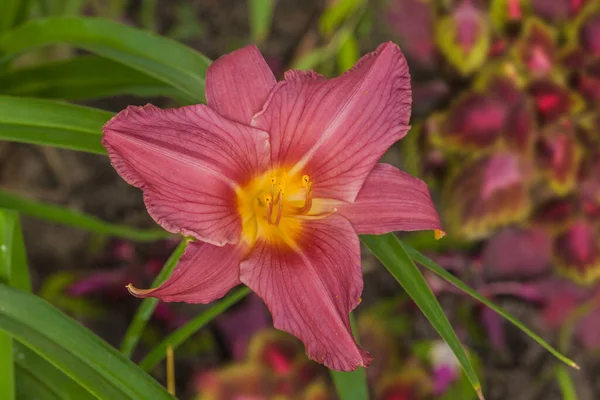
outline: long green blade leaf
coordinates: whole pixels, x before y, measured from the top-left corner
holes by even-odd
[[[3,0],[0,3],[0,33],[1,33],[18,25],[26,18],[29,11],[31,0]]]
[[[360,238],[363,242],[396,279],[417,305],[443,339],[447,342],[459,361],[463,370],[480,399],[484,398],[479,380],[466,352],[462,346],[441,307],[418,268],[403,248],[402,244],[393,233],[379,236],[364,235]]]
[[[41,381],[41,377],[27,370],[22,368],[17,365],[15,368],[16,370],[16,400],[29,400],[33,399],[48,400],[64,400],[59,395]]]
[[[340,400],[369,400],[369,395],[365,368],[360,367],[354,371],[348,372],[343,372],[330,370],[330,374]],[[358,334],[355,319],[353,313],[350,317],[353,333],[358,342]]]
[[[170,395],[152,378],[138,368],[124,356],[78,323],[43,300],[31,294],[14,289],[0,284],[0,329],[36,352],[62,371],[98,398],[107,399],[173,399]]]
[[[579,366],[573,361],[563,355],[517,319],[490,301],[443,268],[430,259],[411,247],[403,243],[403,247],[411,258],[418,263],[422,265],[475,299],[479,301],[492,309],[521,330],[561,361],[570,366],[579,369]]]
[[[37,47],[60,43],[69,44],[113,60],[140,71],[176,88],[188,102],[203,102],[205,85],[204,76],[210,62],[206,57],[185,45],[164,37],[108,20],[78,17],[55,17],[30,21],[0,36],[0,53],[6,58],[15,56],[23,52]]]
[[[562,396],[563,400],[577,400],[577,395],[574,383],[568,371],[563,365],[558,365],[555,372],[557,380]]]
[[[252,36],[255,43],[262,43],[267,37],[271,25],[273,12],[275,4],[275,0],[249,0],[249,19]]]
[[[14,96],[39,97],[50,99],[75,100],[88,100],[126,94],[144,97],[162,96],[177,98],[179,92],[171,86],[153,77],[107,58],[91,55],[47,63],[28,68],[16,70],[0,74],[0,87],[3,94]]]
[[[37,382],[37,386],[42,386],[47,391],[53,393],[54,397],[61,400],[92,400],[96,398],[47,361],[25,346],[15,341],[14,344],[14,355],[16,366],[17,398],[25,398],[28,389],[27,384],[30,378],[34,377]],[[30,400],[36,397],[29,397]],[[39,399],[46,399],[46,396]]]
[[[38,399],[85,400],[95,398],[88,392],[40,356],[17,341],[13,341],[13,354],[15,369],[15,383],[17,399]],[[18,214],[14,211],[2,210],[1,214],[14,216],[11,219],[14,226],[14,233],[12,243],[11,268],[10,285],[15,288],[31,292],[31,285],[24,243]]]
[[[6,191],[0,190],[0,208],[17,210],[23,214],[60,224],[91,231],[96,233],[138,241],[153,241],[166,238],[170,236],[168,232],[161,229],[142,230],[121,225],[108,223],[97,218],[77,211],[55,205],[47,204],[24,198]]]
[[[168,347],[175,349],[208,323],[246,296],[250,290],[245,287],[234,292],[223,299],[215,303],[208,309],[175,331],[166,338],[149,353],[139,364],[142,369],[146,371],[150,371],[166,356],[166,352]]]
[[[83,151],[99,154],[106,154],[106,150],[101,145],[102,126],[112,117],[111,113],[92,108],[77,106],[53,101],[6,96],[0,96],[0,140],[4,140],[50,146]]]
[[[142,302],[130,324],[123,339],[120,350],[126,356],[130,357],[141,336],[146,325],[158,303],[158,299],[154,298],[145,298]],[[171,274],[177,264],[187,245],[187,241],[183,240],[171,255],[164,265],[161,271],[152,283],[152,287],[156,287],[164,283]]]
[[[0,282],[7,283],[11,283],[13,263],[13,251],[15,238],[16,226],[18,222],[18,214],[12,211],[0,209]],[[10,400],[15,399],[15,374],[13,356],[13,339],[7,334],[0,332],[0,398]]]

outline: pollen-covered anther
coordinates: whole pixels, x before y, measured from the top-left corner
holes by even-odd
[[[305,202],[303,206],[299,208],[297,212],[302,215],[307,213],[311,210],[312,206],[312,186],[313,182],[308,175],[302,175],[302,185],[305,189]]]

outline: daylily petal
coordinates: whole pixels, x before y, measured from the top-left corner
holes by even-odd
[[[352,335],[349,322],[349,312],[357,306],[363,286],[358,237],[350,223],[341,216],[334,215],[324,219],[303,221],[296,249],[283,245],[270,244],[262,239],[258,240],[254,248],[240,266],[240,279],[263,299],[272,313],[275,327],[295,335],[304,342],[308,356],[332,369],[348,371],[370,364],[371,356],[357,345]]]
[[[152,289],[137,289],[129,284],[128,288],[131,294],[139,298],[154,297],[167,302],[181,302],[206,304],[224,296],[231,288],[239,284],[239,265],[245,250],[243,246],[235,245],[216,246],[200,241],[194,241],[188,245],[177,266],[168,280],[159,287]]]
[[[237,213],[235,189],[267,168],[269,161],[269,150],[268,135],[252,127],[232,122],[203,105],[185,107],[165,111],[149,105],[144,107],[130,107],[118,114],[104,126],[103,145],[107,148],[111,162],[121,177],[132,185],[142,189],[148,211],[153,218],[168,231],[190,235],[213,244],[236,243],[241,233],[241,222]]]
[[[376,165],[366,180],[364,185],[354,203],[339,203],[336,207],[339,213],[350,220],[358,234],[381,234],[395,231],[442,230],[440,220],[432,201],[427,185],[422,181],[388,164],[381,163]]]
[[[411,96],[410,79],[406,62],[398,46],[390,42],[382,45],[374,52],[363,57],[354,68],[339,77],[328,80],[314,73],[295,71],[286,73],[286,80],[277,84],[262,112],[254,117],[252,124],[270,133],[271,137],[273,167],[288,167],[290,174],[297,173],[308,174],[313,180],[313,198],[333,198],[350,202],[355,199],[365,179],[377,161],[390,146],[406,134],[410,115]]]
[[[220,57],[209,66],[206,76],[206,92],[207,104],[221,115],[238,122],[245,124],[249,124],[255,114],[260,111],[266,101],[271,90],[276,85],[276,80],[269,66],[256,46],[250,45]]]

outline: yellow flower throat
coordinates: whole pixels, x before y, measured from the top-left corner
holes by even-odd
[[[296,246],[296,240],[302,228],[302,222],[301,217],[308,215],[313,206],[312,191],[312,181],[308,175],[294,175],[288,176],[287,171],[283,169],[272,170],[253,180],[237,191],[237,203],[242,222],[242,239],[251,246],[261,237],[273,244],[286,244],[292,247]]]

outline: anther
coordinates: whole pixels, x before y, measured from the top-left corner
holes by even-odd
[[[303,175],[302,178],[302,183],[304,187],[308,186],[308,185],[310,181],[310,177],[307,175]]]

